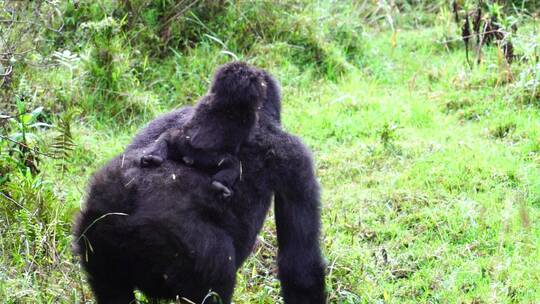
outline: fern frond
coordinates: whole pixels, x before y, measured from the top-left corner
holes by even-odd
[[[72,111],[66,111],[60,118],[58,123],[57,128],[59,135],[55,137],[51,146],[52,153],[57,160],[59,160],[58,166],[63,174],[67,169],[67,162],[70,157],[75,145],[72,134],[71,130],[71,126],[73,118],[75,113]]]

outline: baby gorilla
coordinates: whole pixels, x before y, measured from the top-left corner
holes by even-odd
[[[233,62],[222,67],[216,73],[209,93],[199,101],[191,118],[182,128],[167,130],[154,142],[141,158],[140,162],[142,167],[158,166],[166,159],[182,161],[199,169],[212,172],[212,189],[221,192],[222,198],[229,198],[233,193],[231,189],[241,173],[241,164],[236,156],[242,143],[246,140],[254,127],[257,119],[257,112],[266,94],[266,85],[264,81],[264,75],[259,71],[242,62]]]

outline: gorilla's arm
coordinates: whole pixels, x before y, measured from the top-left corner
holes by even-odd
[[[275,151],[277,155],[275,198],[275,213],[279,250],[278,257],[279,275],[282,286],[282,291],[285,303],[325,303],[326,299],[324,278],[325,274],[325,267],[321,254],[319,245],[320,227],[320,201],[319,186],[315,176],[314,167],[310,153],[298,138],[288,135],[280,140],[283,145]]]
[[[184,107],[162,115],[153,120],[135,136],[131,143],[130,143],[126,149],[126,153],[132,150],[146,147],[155,141],[167,130],[177,128],[181,128],[187,121],[193,112],[193,107]]]

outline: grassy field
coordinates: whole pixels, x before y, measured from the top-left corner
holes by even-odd
[[[249,15],[258,11],[240,7],[244,17],[235,22],[233,9],[214,23],[202,23],[192,27],[198,43],[180,50],[168,46],[164,54],[154,54],[147,41],[132,43],[133,36],[91,34],[83,45],[64,43],[61,55],[72,60],[38,72],[29,64],[13,84],[12,95],[20,99],[21,91],[30,92],[22,107],[29,111],[43,105],[43,113],[35,116],[56,128],[35,128],[31,145],[46,154],[55,152],[51,145],[65,130],[61,121],[68,121],[74,146],[63,160],[40,156],[39,173],[14,165],[13,156],[8,157],[8,140],[2,139],[0,198],[0,303],[92,303],[91,293],[70,250],[71,218],[81,205],[89,175],[113,156],[121,152],[138,129],[158,114],[195,101],[203,93],[214,68],[235,56],[268,69],[283,84],[283,128],[302,137],[314,153],[323,192],[323,250],[328,263],[327,285],[330,303],[540,303],[540,105],[536,89],[530,93],[523,83],[531,73],[538,83],[540,66],[532,61],[518,61],[507,67],[496,46],[483,48],[483,63],[470,68],[449,9],[442,6],[423,15],[384,15],[379,19],[368,19],[359,6],[335,8],[341,14],[332,20],[332,3],[319,2],[295,10],[271,32],[264,21],[250,23]],[[239,272],[234,303],[276,303],[280,299],[274,259],[277,250],[272,212],[263,230],[258,247]],[[527,19],[515,39],[517,52],[525,52],[530,43],[540,43],[534,23]],[[108,52],[114,53],[106,91],[101,85],[103,65],[99,66],[99,39],[107,39]],[[244,27],[262,34],[248,47],[232,33]],[[340,33],[310,31],[320,21],[322,28],[345,28]],[[80,33],[66,25],[66,39],[75,39]],[[4,130],[10,134],[17,133],[17,119]],[[222,33],[212,26],[230,24]],[[395,17],[392,26],[384,25],[388,16]],[[294,26],[289,34],[283,34],[291,21]],[[67,7],[65,17],[75,16]]]

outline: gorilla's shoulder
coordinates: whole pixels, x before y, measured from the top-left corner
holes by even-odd
[[[304,162],[312,163],[312,154],[310,150],[300,137],[286,132],[282,132],[281,139],[277,142],[275,146],[278,153],[276,154],[279,160],[290,164],[292,163],[301,164]]]
[[[262,151],[265,156],[265,159],[279,167],[283,166],[283,171],[287,167],[291,168],[297,166],[301,166],[304,164],[311,164],[312,160],[311,151],[302,140],[301,138],[285,131],[279,125],[271,124],[258,128],[252,140],[248,141],[248,145],[253,145]],[[273,168],[278,170],[281,168]]]

